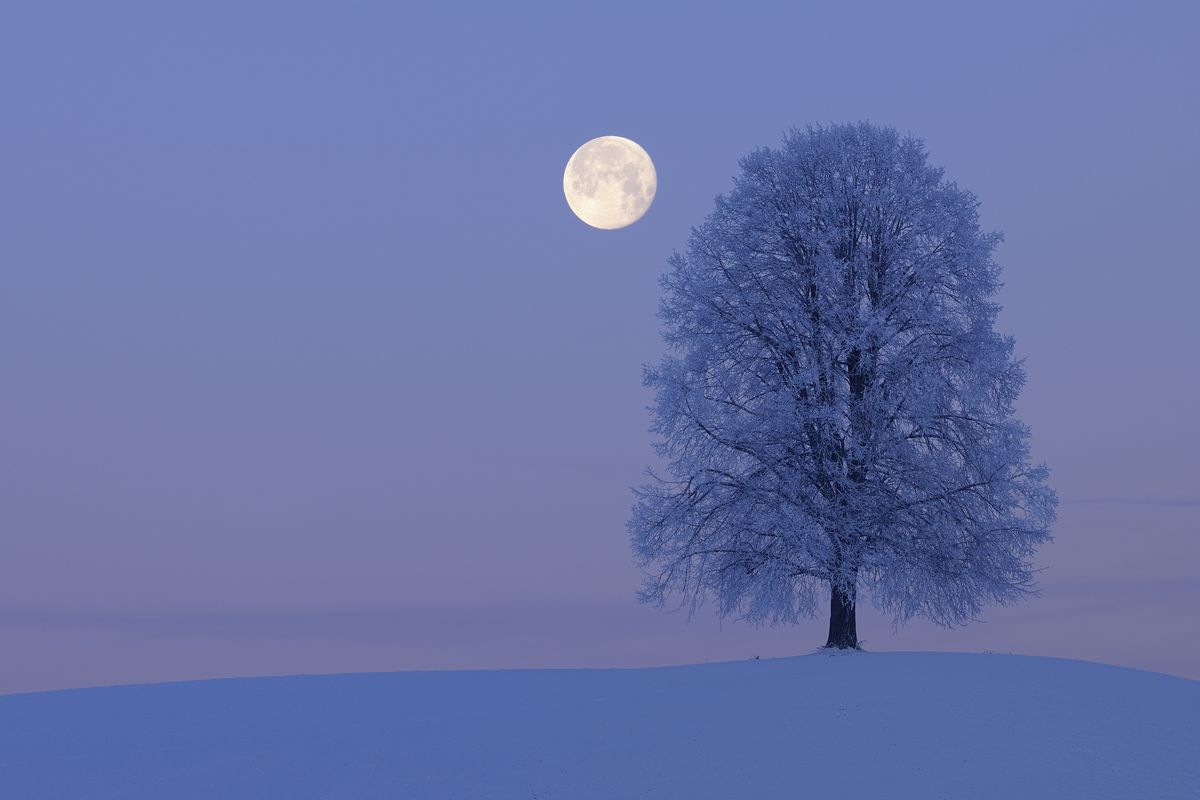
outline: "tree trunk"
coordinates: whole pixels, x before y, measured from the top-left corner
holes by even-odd
[[[858,645],[856,626],[856,600],[853,589],[848,593],[835,584],[831,591],[831,604],[829,634],[825,648],[856,649]]]

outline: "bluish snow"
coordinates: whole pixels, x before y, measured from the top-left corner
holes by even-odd
[[[0,696],[0,799],[267,798],[481,798],[535,800],[858,797],[863,798],[1200,798],[1200,682],[1085,662],[1005,655],[849,652],[780,659],[652,669],[420,672],[218,680]]]

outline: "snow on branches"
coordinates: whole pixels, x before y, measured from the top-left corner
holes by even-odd
[[[652,430],[667,470],[639,489],[629,526],[634,553],[647,575],[641,597],[658,604],[675,595],[693,607],[712,598],[721,614],[776,623],[815,613],[818,590],[827,585],[848,619],[831,620],[830,645],[855,646],[854,607],[860,588],[899,622],[918,614],[949,626],[974,619],[986,602],[1008,603],[1030,592],[1034,547],[1049,539],[1057,498],[1046,485],[1047,468],[1029,464],[1027,428],[1014,418],[1013,405],[1025,378],[1011,339],[993,331],[1000,269],[991,257],[1000,236],[980,231],[976,199],[928,164],[922,141],[864,123],[790,131],[779,149],[759,149],[742,160],[740,177],[669,265],[660,312],[667,354],[644,374],[655,395]]]

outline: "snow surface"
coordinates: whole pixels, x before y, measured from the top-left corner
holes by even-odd
[[[239,679],[72,690],[0,697],[0,799],[85,798],[393,798],[597,799],[642,798],[796,798],[828,796],[882,798],[1200,798],[1200,682],[1092,663],[1006,655],[849,652],[780,659],[652,669],[423,672]]]

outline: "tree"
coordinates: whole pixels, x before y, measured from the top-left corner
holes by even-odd
[[[721,615],[774,624],[816,614],[819,588],[830,588],[829,648],[857,648],[856,606],[863,591],[898,624],[918,615],[952,627],[975,619],[985,603],[1009,604],[1033,591],[1031,559],[1037,545],[1048,540],[1057,502],[1045,466],[1029,464],[1028,430],[1012,413],[1025,373],[1012,354],[1013,340],[993,331],[1000,270],[991,255],[1001,236],[980,231],[976,199],[930,166],[921,140],[862,123],[791,130],[778,150],[762,148],[742,159],[734,187],[671,260],[659,313],[667,350],[660,364],[646,367],[645,384],[655,390],[652,431],[667,471],[639,489],[629,525],[634,554],[647,576],[639,597],[659,605],[676,596],[693,611],[710,598]]]

